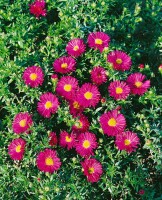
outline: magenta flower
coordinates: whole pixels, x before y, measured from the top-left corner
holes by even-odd
[[[132,74],[129,76],[128,76],[127,80],[127,84],[128,84],[131,90],[132,95],[133,94],[142,95],[147,91],[150,86],[150,80],[146,80],[146,81],[143,80],[147,77],[146,76],[142,74],[137,72],[137,73]]]
[[[76,117],[76,121],[74,125],[72,126],[72,130],[77,133],[79,133],[84,132],[88,130],[90,125],[87,117],[82,114],[81,114],[77,116]]]
[[[116,136],[116,140],[115,143],[119,150],[125,150],[129,153],[130,153],[136,149],[138,144],[139,144],[139,139],[136,133],[131,132],[129,131],[125,131],[127,132],[120,133]]]
[[[76,38],[71,40],[68,42],[68,43],[66,47],[66,51],[67,51],[69,55],[76,57],[80,56],[81,55],[85,52],[85,45],[82,39]]]
[[[122,51],[116,50],[114,51],[113,51],[108,54],[107,61],[112,64],[112,65],[115,70],[122,71],[129,70],[131,66],[132,62],[130,56],[128,55],[124,52]]]
[[[26,85],[27,85],[33,88],[38,87],[40,84],[41,86],[44,80],[44,74],[42,70],[39,66],[32,66],[27,68],[26,68],[23,74],[23,77],[22,77]]]
[[[62,57],[61,57],[55,60],[53,64],[53,65],[55,72],[58,72],[64,74],[72,72],[75,70],[76,62],[72,57],[68,57],[64,56]]]
[[[104,49],[104,48],[109,46],[110,38],[106,33],[102,32],[92,32],[94,33],[90,33],[88,37],[88,44],[90,48],[98,49],[101,53]]]
[[[96,66],[98,67],[94,67],[91,72],[91,78],[92,82],[99,86],[100,85],[106,82],[107,80],[106,70],[102,67],[100,66]]]
[[[57,110],[59,105],[58,98],[56,97],[57,96],[49,92],[45,93],[40,96],[40,101],[38,103],[37,110],[40,115],[46,118],[50,118],[52,114],[56,113]]]
[[[46,4],[44,0],[37,0],[28,6],[31,7],[29,9],[31,14],[35,15],[36,18],[39,18],[41,16],[46,16],[46,11],[45,6]]]
[[[95,159],[86,159],[82,162],[81,163],[83,170],[84,175],[87,177],[88,182],[93,182],[91,183],[98,182],[103,172],[102,166],[100,162]]]
[[[57,138],[57,136],[55,132],[51,132],[49,135],[49,145],[52,146],[56,146],[58,141]]]
[[[68,151],[69,150],[74,147],[75,147],[76,139],[76,135],[73,133],[69,134],[65,131],[62,131],[60,134],[60,143],[59,143],[61,147],[62,147],[66,148],[67,146]]]
[[[109,93],[111,97],[112,97],[116,100],[123,100],[127,98],[130,92],[130,89],[128,85],[123,81],[117,81],[119,80],[111,82],[108,88]]]
[[[22,160],[23,158],[25,149],[26,141],[21,138],[16,138],[18,139],[15,139],[9,144],[8,149],[8,153],[10,156],[12,160]]]

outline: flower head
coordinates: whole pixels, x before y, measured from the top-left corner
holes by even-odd
[[[97,86],[94,85],[90,83],[86,83],[82,85],[79,91],[78,96],[78,100],[81,106],[82,105],[84,108],[93,106],[94,108],[97,105],[100,100],[100,93],[97,87]]]
[[[60,146],[65,148],[66,146],[68,150],[69,150],[74,147],[75,147],[75,145],[76,139],[75,141],[76,135],[73,133],[69,134],[65,131],[62,131],[60,134]]]
[[[9,144],[8,149],[8,154],[10,155],[11,159],[16,160],[22,160],[23,158],[25,149],[26,141],[21,138],[16,138],[18,139],[15,139]]]
[[[113,67],[115,70],[122,71],[129,70],[131,66],[132,62],[130,56],[128,56],[125,52],[117,50],[110,52],[107,58],[107,61],[110,63],[112,63]]]
[[[39,170],[44,172],[48,172],[52,174],[53,172],[58,170],[59,169],[61,165],[60,158],[57,157],[57,154],[55,150],[47,149],[45,149],[45,150],[41,152],[37,155],[37,159],[36,160],[37,166]]]
[[[29,130],[33,123],[31,116],[28,112],[21,112],[17,114],[14,119],[12,125],[13,132],[17,134],[23,133],[26,132],[24,133],[29,133]]]
[[[64,74],[69,73],[75,70],[76,61],[71,57],[68,57],[64,56],[62,57],[61,57],[55,60],[53,64],[53,65],[55,72],[58,72]]]
[[[162,74],[162,63],[158,68],[160,73]]]
[[[49,135],[49,145],[52,146],[56,146],[58,141],[57,138],[57,136],[55,132],[51,132]]]
[[[140,195],[144,195],[145,194],[145,190],[141,189],[140,189],[138,193]]]
[[[128,85],[123,81],[117,81],[119,80],[111,82],[108,88],[109,93],[111,97],[112,97],[116,100],[121,99],[119,100],[125,99],[127,98],[130,92],[130,89]]]
[[[106,82],[107,80],[106,70],[102,67],[100,66],[96,66],[98,67],[94,67],[91,72],[91,78],[92,82],[96,84],[96,85],[100,85]]]
[[[131,131],[128,131],[124,132],[122,134],[118,134],[116,137],[116,139],[115,143],[119,150],[125,150],[129,153],[130,153],[136,149],[138,144],[139,144],[139,139],[136,133],[130,132]]]
[[[63,96],[64,98],[68,100],[72,100],[76,91],[78,88],[78,83],[77,79],[71,76],[65,76],[63,77],[59,80],[57,84],[56,91],[59,95]]]
[[[145,68],[144,64],[139,64],[138,68],[141,69]]]
[[[52,114],[56,113],[57,110],[59,105],[58,98],[56,97],[57,96],[49,92],[46,93],[42,94],[40,97],[40,101],[38,103],[37,110],[39,113],[41,115],[46,118],[50,118]]]
[[[75,132],[79,133],[84,132],[88,130],[90,125],[88,120],[87,117],[82,114],[81,114],[79,115],[78,115],[75,123],[72,127],[72,130]]]
[[[111,110],[113,111],[110,111],[106,113],[102,114],[99,120],[101,127],[103,130],[103,132],[109,136],[115,136],[120,132],[124,131],[126,124],[126,122],[125,117],[116,110]]]
[[[98,146],[97,141],[95,134],[88,132],[84,132],[86,133],[81,133],[77,138],[78,142],[77,140],[76,146],[76,150],[79,155],[83,157],[89,157],[90,155],[94,155],[93,150],[95,150],[97,147]]]
[[[90,33],[88,37],[88,44],[90,48],[98,49],[101,53],[103,51],[105,47],[108,47],[110,40],[110,38],[106,33],[102,32],[92,32],[94,33]]]
[[[70,40],[67,45],[66,47],[66,51],[67,51],[69,55],[76,57],[77,57],[84,53],[85,51],[85,45],[82,39],[76,38],[71,40]]]
[[[26,85],[27,85],[33,88],[38,87],[40,84],[41,86],[44,80],[44,75],[42,69],[38,66],[32,66],[27,68],[26,68],[23,74],[23,77],[22,77]]]
[[[81,163],[81,164],[83,168],[83,172],[84,174],[87,178],[88,182],[98,182],[98,181],[100,178],[103,172],[102,166],[100,162],[95,159],[86,159],[82,162]]]
[[[142,74],[137,72],[137,73],[132,74],[129,76],[128,76],[127,80],[127,84],[128,84],[131,90],[132,95],[133,94],[142,95],[147,91],[150,86],[150,80],[146,80],[146,81],[143,80],[147,77],[146,76]]]
[[[77,116],[77,115],[82,113],[84,109],[83,106],[81,106],[78,100],[78,92],[76,92],[73,99],[69,102],[70,106],[69,108],[70,112],[70,114],[74,115],[72,116]]]
[[[46,11],[45,6],[46,4],[44,0],[36,0],[36,1],[29,5],[30,9],[30,13],[36,16],[36,18],[39,18],[41,16],[46,16]]]
[[[52,82],[56,83],[58,80],[58,75],[56,74],[52,74],[51,76]]]

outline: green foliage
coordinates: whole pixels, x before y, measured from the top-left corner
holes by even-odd
[[[160,64],[160,50],[162,38],[160,27],[160,1],[156,0],[146,1],[106,0],[98,0],[94,1],[88,0],[47,0],[47,17],[36,18],[30,14],[28,5],[32,2],[28,0],[6,0],[0,2],[0,131],[1,135],[0,144],[0,199],[40,199],[45,200],[56,199],[60,200],[87,199],[95,198],[96,200],[105,199],[138,199],[157,200],[161,199],[162,186],[160,182],[162,166],[162,128],[161,124],[162,114],[162,89],[161,74],[157,71]],[[62,129],[70,131],[70,127],[74,122],[71,116],[66,102],[61,105],[57,113],[48,120],[40,117],[36,111],[37,102],[41,94],[46,91],[55,92],[50,77],[53,72],[52,64],[55,59],[66,54],[65,47],[69,40],[76,37],[83,38],[85,43],[89,32],[100,31],[106,32],[111,38],[110,48],[101,54],[97,51],[87,48],[86,53],[77,60],[77,68],[75,75],[81,85],[90,79],[89,71],[96,65],[102,65],[107,71],[109,80],[104,87],[100,89],[107,101],[94,110],[87,109],[85,113],[89,118],[91,122],[90,130],[96,134],[100,145],[95,152],[95,158],[102,162],[104,173],[99,182],[94,184],[88,183],[82,172],[80,163],[81,159],[73,150],[68,151],[57,146],[57,151],[62,162],[61,170],[51,175],[40,172],[36,166],[36,156],[42,149],[49,148],[47,131],[56,131],[57,136]],[[106,60],[107,53],[115,49],[119,49],[125,51],[131,56],[133,63],[131,72],[140,71],[151,80],[151,87],[148,92],[139,98],[131,96],[126,100],[117,102],[108,96],[107,87],[111,81],[116,79],[125,80],[129,72],[122,73],[112,70]],[[103,112],[116,108],[117,104],[122,106],[122,112],[125,116],[127,121],[127,128],[137,133],[140,138],[140,146],[136,152],[129,154],[123,151],[118,151],[115,147],[113,138],[103,135],[99,125],[98,118]],[[24,158],[21,162],[12,161],[8,154],[8,144],[19,135],[15,135],[12,130],[12,122],[16,113],[26,111],[33,115],[34,123],[31,135],[22,134],[21,137],[28,141]],[[27,87],[22,80],[22,74],[25,68],[31,65],[40,65],[44,71],[45,79],[43,86],[35,89]],[[145,189],[145,193],[142,197],[137,192],[141,189]],[[145,65],[144,69],[137,68],[140,63]]]

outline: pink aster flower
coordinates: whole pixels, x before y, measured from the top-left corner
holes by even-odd
[[[58,98],[56,97],[57,96],[49,92],[46,93],[42,94],[40,97],[40,101],[38,103],[37,110],[39,113],[41,115],[46,118],[50,118],[52,114],[56,113],[57,110],[59,105]]]
[[[71,76],[65,76],[63,77],[59,80],[57,84],[56,91],[59,95],[63,96],[65,99],[69,100],[73,99],[75,93],[78,88],[78,80],[75,78]]]
[[[144,64],[139,64],[138,68],[141,69],[145,68]]]
[[[128,85],[123,81],[117,81],[119,80],[111,82],[108,88],[109,93],[111,97],[112,97],[116,100],[122,100],[127,98],[130,92],[130,89]]]
[[[139,139],[136,133],[130,132],[131,131],[128,131],[124,132],[122,134],[118,134],[116,137],[116,139],[115,143],[119,150],[125,150],[129,153],[130,153],[136,149],[138,144],[139,144]]]
[[[40,152],[37,156],[36,163],[39,170],[44,172],[48,172],[52,174],[53,172],[58,170],[59,169],[61,165],[60,158],[57,157],[57,154],[55,150],[47,149],[43,150],[45,151]]]
[[[97,105],[100,100],[100,96],[101,96],[97,86],[94,85],[90,83],[86,83],[82,85],[79,91],[78,98],[78,102],[79,100],[80,106],[81,104],[84,108],[93,106],[94,108]]]
[[[29,130],[33,123],[31,116],[28,112],[21,112],[17,114],[14,119],[12,125],[13,132],[17,134],[23,133],[26,132],[24,133],[29,133]]]
[[[104,48],[109,46],[110,38],[106,33],[102,32],[92,32],[94,33],[90,33],[88,37],[88,44],[90,48],[98,49],[101,53],[104,49]]]
[[[66,51],[67,51],[69,55],[76,57],[77,57],[84,53],[85,51],[85,45],[82,39],[76,38],[71,40],[70,40],[67,45],[66,47]]]
[[[95,150],[96,149],[98,145],[96,136],[94,136],[96,135],[90,132],[84,132],[86,133],[82,133],[77,137],[76,150],[79,155],[83,157],[89,157],[90,155],[94,155],[93,150]]]
[[[64,74],[72,72],[75,70],[76,62],[72,57],[68,57],[64,56],[62,57],[61,57],[55,60],[53,64],[53,65],[55,72],[58,72]]]
[[[96,85],[100,85],[106,82],[107,80],[106,70],[102,67],[100,66],[96,66],[98,67],[94,67],[91,72],[91,78],[92,82],[96,84]]]
[[[38,87],[40,84],[41,86],[44,80],[44,74],[42,70],[39,66],[32,66],[27,68],[26,68],[23,74],[23,77],[22,77],[26,85],[27,85],[33,88]]]
[[[52,74],[51,76],[52,82],[56,83],[58,81],[58,77],[57,74]]]
[[[72,127],[72,130],[77,133],[79,133],[84,132],[88,130],[90,125],[87,117],[82,114],[78,116],[77,115],[75,123]]]
[[[77,116],[77,115],[82,113],[84,109],[80,104],[78,100],[78,94],[76,91],[76,94],[75,94],[73,99],[69,102],[70,106],[69,108],[70,112],[71,115],[76,116]]]
[[[115,136],[119,133],[124,131],[126,124],[126,122],[125,117],[116,110],[111,110],[113,111],[110,111],[101,115],[99,120],[101,127],[103,130],[103,132],[109,136]]]
[[[68,150],[69,150],[74,147],[75,147],[76,139],[75,141],[76,135],[73,133],[69,134],[65,131],[62,131],[60,134],[60,146],[66,148],[66,146]]]
[[[129,70],[131,66],[132,62],[130,56],[125,53],[125,52],[117,50],[110,52],[107,58],[107,61],[110,63],[112,63],[114,69],[117,70],[122,71]]]
[[[19,138],[12,140],[13,141],[9,144],[8,149],[8,154],[10,155],[11,159],[16,160],[22,160],[23,158],[25,149],[26,141],[21,138]]]
[[[57,136],[55,132],[51,132],[49,135],[49,145],[52,146],[56,146],[58,141],[57,138]]]
[[[44,0],[37,0],[28,6],[30,7],[29,10],[30,8],[30,13],[36,16],[36,18],[39,18],[41,16],[46,16],[46,11],[45,6],[46,4]]]
[[[137,72],[137,73],[132,74],[129,76],[128,76],[127,80],[127,84],[128,84],[131,90],[132,95],[133,94],[142,95],[147,91],[150,86],[150,80],[146,80],[146,81],[143,80],[147,77],[146,76],[142,74]]]
[[[83,170],[84,175],[87,177],[88,182],[98,182],[103,172],[102,166],[100,162],[95,159],[86,159],[82,162],[81,163]]]

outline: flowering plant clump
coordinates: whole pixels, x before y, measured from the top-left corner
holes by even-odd
[[[46,1],[42,0],[22,1],[0,4],[1,22],[1,39],[0,72],[1,76],[0,83],[0,106],[1,156],[0,177],[2,199],[89,199],[93,198],[100,199],[159,199],[161,186],[160,180],[161,164],[161,109],[162,102],[161,87],[161,65],[158,57],[161,38],[158,23],[160,19],[158,12],[160,11],[158,3],[154,1],[150,4],[146,2],[127,3],[123,1],[108,1],[100,0],[95,2],[74,0],[70,1]]]

